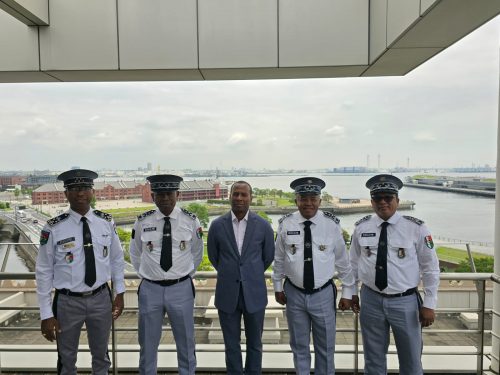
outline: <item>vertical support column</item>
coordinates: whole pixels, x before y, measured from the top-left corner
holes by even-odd
[[[499,113],[497,133],[497,158],[496,181],[496,191],[495,214],[495,231],[494,272],[498,277],[500,274],[500,195],[499,197],[500,189],[500,81],[499,84]],[[493,291],[493,312],[494,310],[492,326],[492,353],[491,370],[498,374],[500,373],[500,314],[500,285],[494,282]],[[500,65],[499,67],[499,75],[500,73]]]

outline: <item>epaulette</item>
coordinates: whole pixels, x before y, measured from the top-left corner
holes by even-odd
[[[138,220],[142,220],[147,217],[155,213],[156,210],[154,208],[153,210],[147,211],[143,213],[142,214],[137,216],[137,218]]]
[[[365,221],[369,220],[370,219],[372,215],[368,215],[355,222],[355,226],[356,226],[360,224]]]
[[[285,219],[293,214],[294,213],[289,213],[283,216],[279,219],[279,224],[281,224]]]
[[[194,220],[198,217],[193,213],[189,211],[184,208],[181,208],[181,211],[186,215],[190,217]]]
[[[340,220],[340,219],[336,217],[333,213],[327,211],[323,211],[324,216],[332,220],[337,224],[339,224]]]
[[[403,215],[404,218],[417,224],[417,225],[421,225],[424,224],[424,221],[417,218],[411,216]]]
[[[109,222],[113,221],[112,220],[112,215],[108,213],[103,212],[98,210],[94,210],[93,213],[97,216]]]
[[[53,226],[60,222],[65,220],[66,219],[70,216],[69,213],[64,213],[47,221],[47,223],[49,226]]]

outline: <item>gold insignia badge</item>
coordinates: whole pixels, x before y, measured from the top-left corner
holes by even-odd
[[[320,251],[324,251],[326,249],[326,245],[319,245],[319,249]]]
[[[185,241],[181,241],[180,244],[180,250],[182,250],[182,251],[186,249],[186,243]]]
[[[401,258],[405,258],[405,249],[403,248],[399,248],[398,253],[398,258],[403,259]]]
[[[64,250],[65,249],[69,249],[75,247],[75,243],[73,242],[69,242],[71,243],[67,243],[63,245]]]

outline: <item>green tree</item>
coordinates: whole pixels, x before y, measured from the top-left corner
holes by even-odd
[[[271,224],[272,224],[272,219],[263,211],[259,211],[258,210],[257,215],[261,217]]]
[[[6,207],[5,203],[4,202],[0,202],[0,209],[5,209]]]
[[[94,194],[91,199],[90,205],[94,210],[96,206],[96,199]]]
[[[214,269],[214,268],[209,260],[207,255],[204,255],[200,264],[197,269],[199,271],[213,271]]]
[[[332,196],[327,192],[323,192],[322,196],[322,200],[329,203],[330,202],[333,200],[333,196]]]
[[[131,238],[131,232],[118,227],[116,229],[119,239],[122,244],[124,251],[125,260],[130,263],[130,256],[129,249]]]
[[[476,271],[480,273],[493,273],[493,269],[494,257],[474,257],[474,262],[476,267]],[[455,270],[455,272],[472,272],[469,262],[466,258],[460,262],[458,266]]]
[[[20,190],[16,188],[14,192],[15,197],[18,197],[20,194]]]
[[[186,206],[187,210],[195,214],[198,218],[202,226],[205,228],[208,226],[209,218],[207,205],[196,203],[191,203]]]
[[[342,227],[342,234],[344,241],[346,244],[350,244],[350,237],[351,237],[349,233],[344,229]]]

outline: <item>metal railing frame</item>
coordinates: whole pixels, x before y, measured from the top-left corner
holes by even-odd
[[[440,279],[445,280],[470,280],[476,282],[476,291],[478,295],[478,308],[457,308],[435,309],[439,313],[473,312],[478,313],[478,330],[460,329],[424,329],[422,333],[466,333],[472,333],[477,335],[477,351],[459,352],[461,353],[441,351],[437,353],[423,352],[428,355],[476,355],[477,359],[476,371],[478,375],[482,374],[485,354],[484,350],[485,334],[493,335],[498,338],[491,330],[484,330],[485,315],[490,313],[500,317],[500,312],[485,308],[486,282],[491,281],[500,284],[500,278],[496,275],[481,273],[442,273]],[[359,355],[363,353],[359,348],[359,315],[352,312],[354,328],[337,328],[337,332],[346,332],[354,334],[353,342],[354,350],[340,350],[336,349],[335,353],[353,354],[353,374],[359,374]],[[116,327],[113,321],[111,332],[112,373],[117,375],[119,366],[117,352],[137,352],[139,349],[125,349],[117,347],[117,332],[132,332],[137,331],[137,327]],[[0,273],[0,280],[35,280],[35,273]],[[39,331],[39,327],[0,327],[0,331]],[[38,307],[0,306],[0,310],[38,311]],[[216,272],[197,272],[194,279],[216,279]],[[30,349],[25,352],[51,352],[56,350],[51,346],[46,348],[41,347],[37,349]],[[194,327],[200,331],[220,331],[220,328],[208,327]],[[128,280],[138,280],[136,273],[127,273],[124,277]],[[264,331],[286,331],[288,328],[264,328]],[[198,352],[220,352],[220,349],[197,349]],[[274,349],[269,352],[275,353],[290,353],[291,350]],[[17,348],[3,348],[2,351],[9,351],[24,352],[25,350]],[[137,311],[137,307],[126,307],[123,311]],[[285,307],[269,307],[268,310],[283,310]],[[159,352],[171,352],[175,349],[159,349]],[[195,306],[195,310],[206,309],[208,306]],[[163,326],[162,331],[171,331],[170,326]],[[396,350],[390,350],[388,354],[396,354]],[[266,278],[270,278],[270,274],[266,272]],[[493,357],[498,354],[490,353]],[[82,348],[81,351],[90,351]]]

